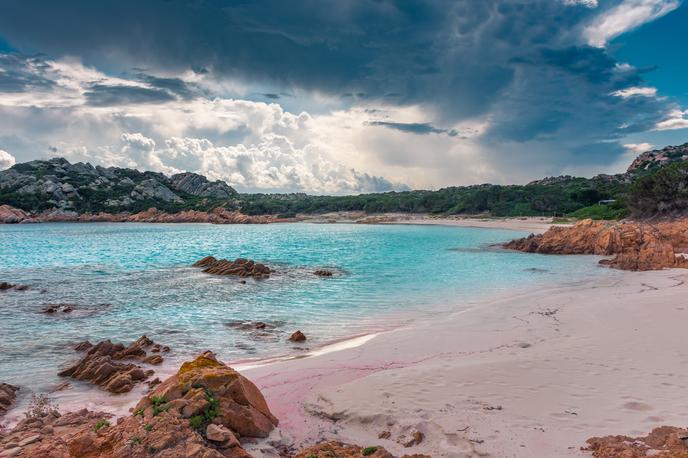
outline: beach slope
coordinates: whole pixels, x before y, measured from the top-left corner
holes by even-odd
[[[395,454],[426,453],[434,457],[489,456],[531,457],[590,456],[580,450],[588,437],[610,434],[642,435],[658,425],[684,426],[688,413],[688,402],[683,395],[688,377],[688,348],[684,346],[688,272],[679,269],[648,272],[615,272],[592,282],[564,285],[482,303],[464,312],[417,322],[413,326],[378,335],[351,349],[245,369],[245,374],[257,383],[280,422],[282,432],[300,443],[309,444],[328,437],[364,445],[380,444]]]

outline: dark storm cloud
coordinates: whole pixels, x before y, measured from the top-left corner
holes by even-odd
[[[380,126],[405,132],[423,135],[428,134],[446,134],[450,136],[454,136],[458,135],[458,131],[451,129],[441,129],[434,126],[429,123],[404,123],[385,121],[370,121],[365,124],[376,126]]]
[[[175,96],[169,92],[158,88],[150,88],[134,86],[93,84],[84,94],[89,105],[96,106],[113,106],[133,104],[154,103],[162,103],[175,100]]]
[[[147,74],[143,72],[139,72],[137,76],[139,80],[156,89],[165,91],[184,100],[189,100],[199,95],[198,89],[190,85],[184,81],[178,78],[173,78],[159,77]]]
[[[13,45],[38,48],[53,55],[79,55],[103,68],[139,65],[177,71],[193,68],[208,69],[219,75],[372,99],[383,99],[389,93],[400,104],[427,103],[437,107],[446,117],[455,119],[486,113],[514,79],[514,69],[509,60],[523,50],[561,41],[561,28],[572,29],[588,9],[568,8],[557,0],[536,0],[529,3],[518,0],[430,0],[422,2],[365,0],[353,2],[310,0],[289,3],[279,0],[235,1],[211,0],[152,0],[144,2],[127,0],[93,2],[76,0],[67,4],[37,0],[8,0],[0,17],[0,30]]]
[[[15,54],[4,54],[0,53],[0,92],[13,93],[25,92],[35,89],[48,89],[54,86],[53,81],[42,74],[47,68],[41,56],[27,57]]]
[[[5,0],[0,18],[0,36],[18,50],[37,49],[55,56],[76,55],[111,73],[139,66],[169,72],[188,70],[265,85],[271,89],[263,96],[274,101],[281,90],[302,89],[341,96],[343,103],[376,102],[423,106],[443,125],[489,114],[490,125],[485,135],[488,144],[558,140],[572,154],[601,141],[649,128],[667,111],[668,102],[646,97],[622,98],[610,94],[621,88],[642,84],[642,70],[618,67],[618,62],[604,49],[586,46],[581,32],[592,17],[619,4],[621,0],[601,1],[598,9],[566,5],[563,0],[428,0],[424,1],[384,0],[305,0],[297,2],[278,0],[147,0],[119,0],[55,2],[44,0]],[[193,95],[176,81],[148,81],[151,89],[98,88],[88,99],[100,104],[161,101],[172,97],[185,98]],[[417,133],[432,133],[432,125],[404,126],[397,122],[383,127]],[[17,88],[23,83],[14,77],[5,84]],[[550,157],[554,162],[565,154]]]

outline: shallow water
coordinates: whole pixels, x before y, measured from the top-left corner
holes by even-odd
[[[173,349],[170,360],[179,361],[209,348],[226,361],[304,351],[285,341],[289,334],[299,328],[309,337],[308,348],[336,339],[397,325],[411,316],[440,310],[461,310],[481,297],[548,284],[579,280],[609,271],[596,266],[595,260],[585,256],[549,256],[518,253],[489,247],[493,244],[526,234],[514,231],[434,226],[329,224],[238,225],[85,223],[79,224],[0,225],[0,281],[32,285],[27,292],[0,291],[0,381],[23,385],[29,391],[47,391],[60,381],[57,370],[77,357],[71,347],[76,341],[110,339],[127,343],[144,334]],[[230,258],[245,257],[263,262],[278,271],[270,279],[258,281],[207,275],[189,265],[207,255]],[[274,330],[263,333],[238,329],[235,323],[257,320],[278,325]],[[74,313],[47,315],[39,312],[47,303],[75,303]],[[75,396],[96,388],[76,383],[65,396]],[[312,270],[325,267],[336,271],[333,278],[316,278]]]

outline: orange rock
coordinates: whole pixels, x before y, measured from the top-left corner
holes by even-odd
[[[331,441],[318,444],[311,447],[300,450],[293,458],[306,458],[310,457],[321,458],[359,458],[365,456],[372,458],[393,458],[395,457],[383,448],[378,446],[372,446],[365,449],[356,445],[350,445],[335,441]],[[366,449],[366,455],[363,454]]]
[[[662,426],[652,430],[647,436],[634,438],[620,435],[615,436],[595,437],[591,438],[586,441],[588,445],[583,450],[592,452],[593,457],[598,458],[645,458],[650,451],[653,457],[664,458],[683,458],[688,457],[688,445],[684,439],[688,434],[688,429],[666,426]]]
[[[652,270],[676,267],[688,267],[688,259],[680,255],[688,250],[688,220],[669,221],[655,224],[639,222],[608,222],[584,220],[570,227],[553,227],[543,234],[533,235],[506,243],[506,248],[527,252],[551,254],[591,254],[615,257],[599,262],[602,264],[625,270]]]
[[[151,456],[197,458],[251,458],[238,441],[238,436],[253,436],[264,437],[277,423],[260,392],[253,384],[235,371],[217,360],[212,353],[205,353],[194,360],[184,363],[177,374],[167,379],[149,395],[142,398],[131,416],[120,418],[115,424],[105,423],[109,415],[85,410],[65,414],[51,413],[38,418],[27,418],[0,438],[0,450],[12,449],[17,444],[24,444],[17,452],[17,457],[74,458],[142,458]],[[196,413],[199,417],[189,417],[183,414],[184,408],[200,400],[204,400],[196,406],[202,409]]]
[[[83,342],[76,347],[77,351],[88,350],[85,356],[73,365],[59,372],[58,376],[69,377],[86,381],[99,386],[113,393],[122,393],[131,391],[135,384],[145,380],[153,374],[152,370],[145,371],[139,366],[129,361],[139,361],[149,364],[162,364],[163,358],[159,355],[147,356],[146,349],[156,344],[144,335],[127,347],[121,344],[114,344],[109,340],[101,342],[92,347],[88,342]]]
[[[4,223],[5,224],[19,223],[30,218],[28,214],[22,210],[12,207],[8,205],[0,205],[0,224]]]
[[[242,277],[252,277],[258,279],[270,277],[271,269],[263,264],[248,259],[238,258],[233,261],[222,259],[218,260],[212,256],[207,256],[193,264],[194,267],[199,267],[203,268],[203,272],[216,275],[230,275]]]
[[[294,342],[302,342],[307,340],[307,338],[305,334],[299,330],[298,330],[292,334],[289,338],[288,340]]]
[[[0,418],[4,415],[13,403],[16,397],[16,393],[19,389],[19,387],[5,383],[0,383]]]

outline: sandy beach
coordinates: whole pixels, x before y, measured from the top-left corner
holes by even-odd
[[[315,216],[311,215],[300,215],[296,220],[317,223],[349,223],[372,224],[402,224],[435,225],[499,229],[507,229],[517,231],[524,231],[538,234],[543,233],[554,224],[552,218],[548,217],[489,217],[443,216],[428,214],[398,213],[367,214],[363,212],[333,212]]]
[[[617,272],[586,284],[571,284],[483,302],[464,312],[417,322],[412,326],[359,340],[360,345],[315,356],[241,369],[243,373],[258,385],[281,424],[274,436],[309,444],[326,437],[370,446],[379,443],[395,454],[425,453],[435,457],[538,457],[589,456],[580,450],[588,437],[611,434],[644,434],[658,425],[685,426],[688,404],[683,395],[688,374],[688,351],[684,345],[688,271],[678,269],[649,272]],[[404,448],[417,430],[425,436],[420,444]],[[260,456],[260,445],[251,452]]]

